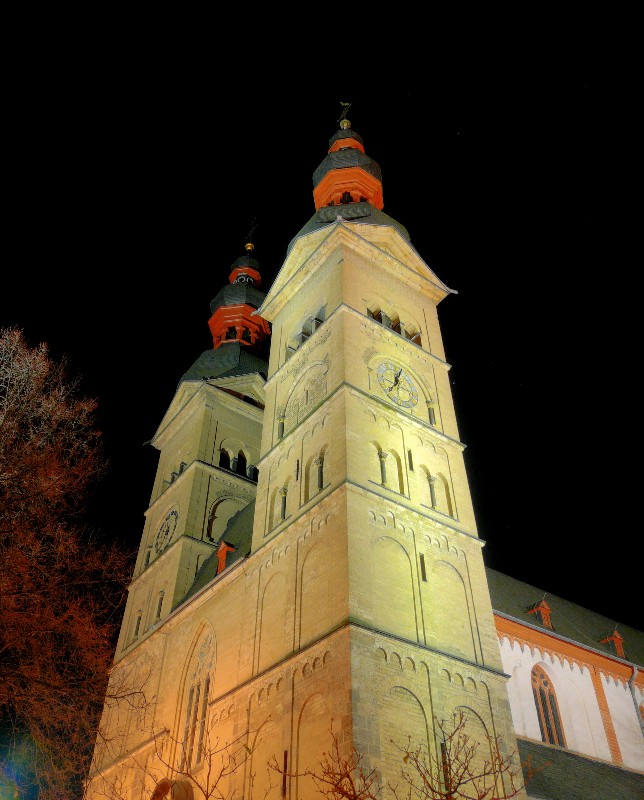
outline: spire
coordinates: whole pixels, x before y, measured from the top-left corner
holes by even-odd
[[[380,210],[384,208],[381,171],[378,164],[366,154],[362,137],[351,128],[351,122],[345,117],[352,103],[340,103],[343,107],[342,114],[338,121],[340,128],[329,141],[328,155],[313,174],[314,189],[313,193],[316,210],[326,206],[346,205],[353,203],[368,203]]]
[[[301,237],[319,230],[328,225],[337,224],[339,216],[344,222],[365,225],[389,226],[395,228],[406,241],[410,242],[409,233],[401,223],[384,213],[381,166],[366,154],[362,137],[352,128],[347,116],[351,103],[341,103],[343,110],[338,120],[339,128],[330,140],[327,155],[313,174],[313,195],[315,206],[315,213],[290,242],[287,249],[287,256]]]
[[[261,275],[258,262],[252,256],[255,247],[251,239],[257,224],[253,224],[244,244],[245,254],[237,258],[230,267],[229,286],[223,288],[211,302],[210,307],[212,314],[208,324],[213,338],[213,349],[237,342],[245,347],[257,350],[270,331],[268,323],[255,314],[266,294],[258,289],[261,284]]]

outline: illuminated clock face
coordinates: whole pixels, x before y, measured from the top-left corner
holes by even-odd
[[[154,545],[157,552],[158,553],[162,552],[171,541],[177,525],[178,519],[178,512],[174,509],[166,516],[159,529],[156,536]]]
[[[381,363],[377,369],[377,375],[380,385],[387,396],[395,403],[404,408],[412,408],[418,401],[418,391],[411,377],[406,373],[404,369],[393,363],[387,361]]]

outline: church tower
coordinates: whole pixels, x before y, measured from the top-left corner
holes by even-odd
[[[211,303],[213,344],[184,376],[153,441],[161,456],[117,651],[113,681],[142,675],[153,703],[138,716],[106,709],[103,720],[104,740],[120,744],[97,749],[90,797],[118,783],[130,797],[204,797],[212,788],[214,742],[245,748],[235,768],[220,776],[217,788],[244,798],[315,798],[318,792],[305,771],[316,766],[335,736],[347,756],[355,748],[386,785],[399,779],[403,747],[408,740],[440,753],[439,723],[463,709],[471,739],[484,743],[501,736],[505,753],[516,748],[494,620],[458,430],[437,311],[438,304],[452,292],[417,253],[404,226],[384,213],[381,167],[365,152],[363,140],[344,116],[313,179],[315,213],[289,244],[284,262],[267,294],[259,291],[260,269],[248,251],[231,269],[231,282]],[[289,774],[278,778],[265,767],[272,759]],[[270,331],[270,359],[265,363],[262,349]]]

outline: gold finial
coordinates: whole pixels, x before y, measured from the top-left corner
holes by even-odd
[[[346,117],[348,111],[352,104],[351,102],[344,102],[340,101],[340,103],[343,108],[342,114],[338,120],[342,129],[349,129],[351,125],[350,121]]]
[[[251,226],[248,233],[245,237],[246,241],[244,246],[246,251],[250,253],[254,248],[251,240],[256,229],[258,225],[254,217],[251,221]]]

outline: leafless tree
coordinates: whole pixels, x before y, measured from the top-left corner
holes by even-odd
[[[438,743],[437,751],[429,753],[424,745],[412,745],[410,738],[405,745],[392,742],[401,754],[402,762],[400,773],[402,785],[389,780],[389,786],[397,800],[509,800],[520,794],[535,771],[528,762],[521,763],[516,752],[504,754],[501,739],[486,735],[481,742],[467,733],[468,716],[462,709],[457,709],[449,720],[435,720]]]
[[[483,742],[476,741],[466,731],[467,715],[459,709],[448,722],[435,720],[439,747],[436,754],[429,755],[424,746],[412,746],[410,737],[406,746],[391,742],[401,754],[400,783],[394,779],[387,780],[388,789],[397,800],[509,800],[520,794],[535,771],[528,762],[519,763],[516,752],[503,754],[500,740],[486,735]],[[300,772],[289,772],[280,767],[276,759],[272,759],[269,766],[273,771],[291,778],[310,777],[320,793],[330,800],[376,800],[383,793],[378,771],[364,766],[364,755],[354,747],[347,753],[341,746],[338,734],[331,731],[332,745],[315,766]]]
[[[0,329],[0,727],[0,777],[22,797],[30,783],[38,787],[40,800],[82,797],[82,780],[90,760],[96,722],[102,709],[132,556],[85,529],[82,519],[93,487],[106,473],[100,433],[96,427],[97,402],[78,396],[79,379],[69,380],[66,361],[53,362],[44,343],[30,349],[21,330]],[[120,685],[111,700],[132,699],[141,688]]]

